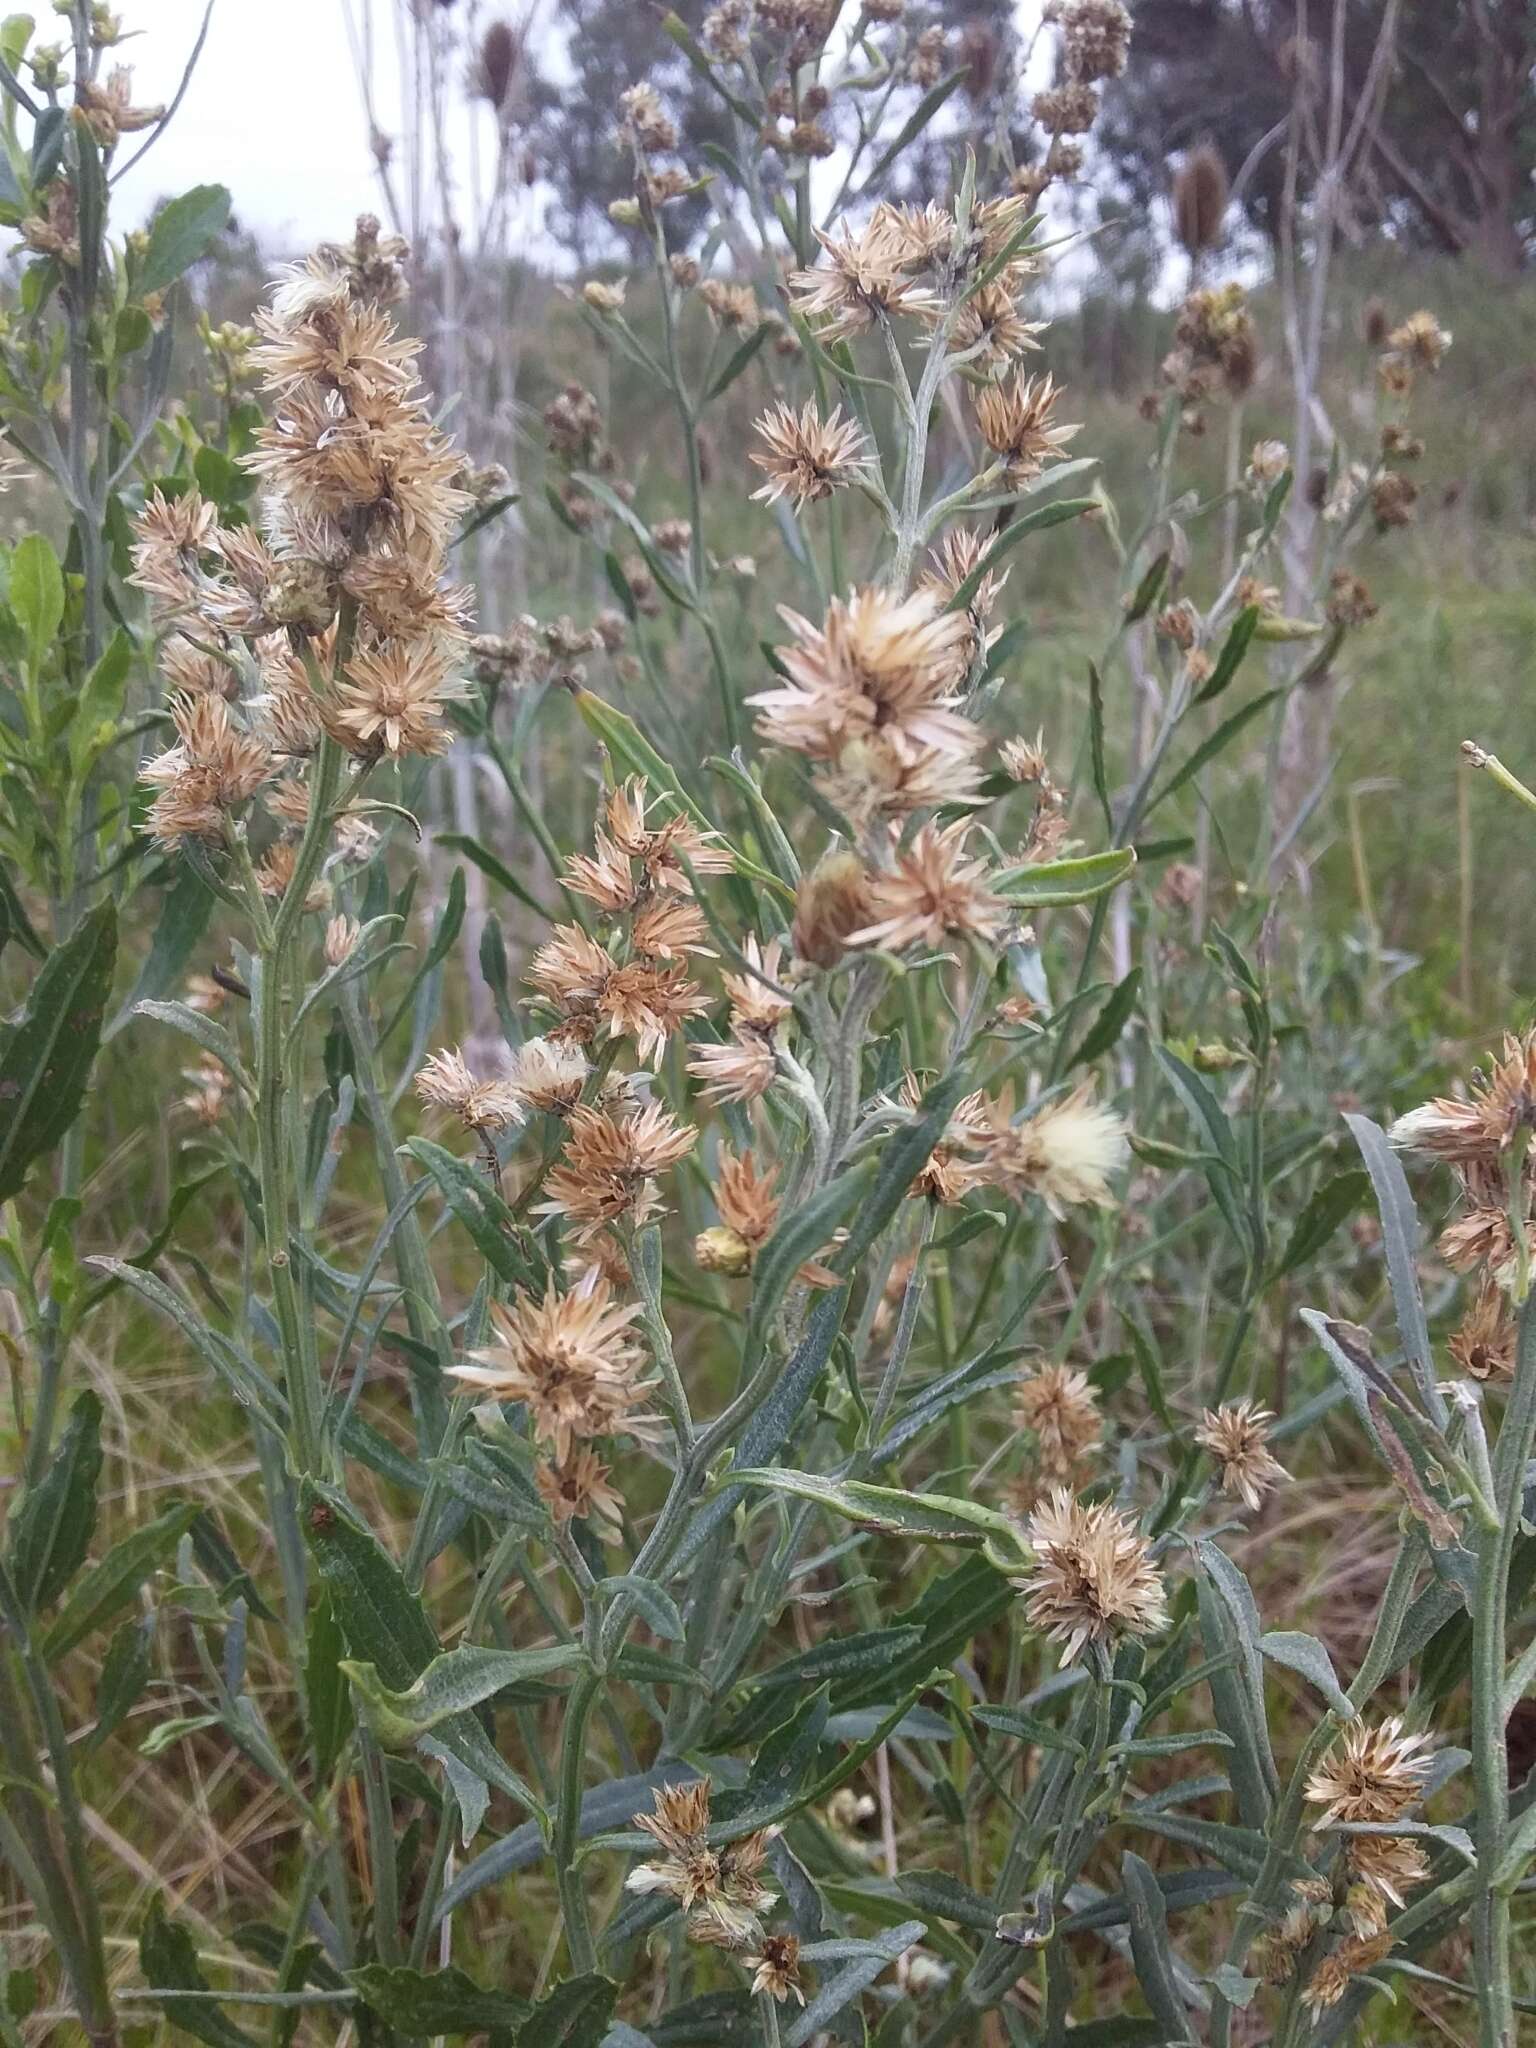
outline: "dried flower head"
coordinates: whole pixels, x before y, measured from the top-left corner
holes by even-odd
[[[616,1542],[622,1533],[623,1498],[610,1482],[609,1470],[586,1444],[574,1447],[567,1458],[558,1463],[542,1459],[534,1468],[534,1484],[557,1527],[575,1519],[592,1520],[607,1539]]]
[[[937,948],[950,938],[972,939],[984,944],[996,944],[1014,916],[1010,907],[987,886],[990,870],[986,861],[966,854],[970,823],[962,819],[944,828],[925,822],[907,843],[894,843],[891,868],[872,871],[869,886],[870,924],[850,936],[852,945],[875,945],[896,953],[915,943]]]
[[[1054,414],[1061,392],[1050,373],[1032,377],[1016,371],[1008,381],[984,387],[975,397],[976,420],[983,439],[1002,462],[1005,482],[1016,488],[1037,478],[1047,464],[1060,458],[1067,443],[1080,431],[1079,425],[1056,423]]]
[[[1096,1397],[1086,1374],[1063,1365],[1047,1365],[1020,1378],[1014,1391],[1014,1418],[1018,1427],[1034,1433],[1040,1470],[1049,1480],[1066,1481],[1071,1477],[1080,1460],[1097,1447],[1101,1439],[1101,1417]]]
[[[1163,1580],[1146,1543],[1132,1523],[1107,1503],[1084,1506],[1064,1487],[1058,1487],[1030,1518],[1029,1538],[1035,1552],[1034,1569],[1019,1587],[1026,1595],[1029,1622],[1052,1639],[1064,1643],[1063,1664],[1072,1663],[1087,1643],[1109,1648],[1126,1636],[1144,1636],[1162,1631],[1168,1620]]]
[[[1004,1097],[994,1109],[991,1126],[981,1149],[986,1178],[1016,1199],[1036,1194],[1058,1218],[1072,1205],[1113,1206],[1109,1178],[1126,1164],[1129,1152],[1125,1123],[1115,1112],[1094,1104],[1091,1080],[1046,1104],[1019,1123],[1012,1120],[1011,1106]]]
[[[803,2007],[807,2001],[800,1984],[799,1939],[791,1933],[767,1933],[761,1940],[757,1953],[743,1956],[743,1965],[753,1973],[752,1990],[756,1996],[769,1996],[781,2004],[792,1997]]]
[[[862,334],[882,319],[926,313],[937,303],[932,289],[915,283],[909,272],[910,243],[888,213],[878,213],[858,232],[844,226],[836,236],[816,230],[827,261],[817,267],[791,273],[788,287],[804,317],[824,322],[822,339],[831,340]]]
[[[457,1049],[434,1052],[415,1077],[415,1091],[427,1106],[453,1114],[466,1130],[497,1132],[523,1121],[523,1108],[516,1089],[507,1077],[478,1081]]]
[[[660,1892],[675,1899],[690,1916],[689,1932],[695,1937],[730,1947],[762,1946],[760,1916],[772,1905],[772,1895],[760,1878],[771,1837],[762,1831],[716,1848],[709,1843],[710,1786],[703,1778],[687,1784],[663,1786],[654,1792],[654,1813],[636,1815],[633,1824],[651,1837],[663,1851],[660,1861],[637,1864],[626,1879],[626,1889],[643,1894]]]
[[[1447,1345],[1454,1364],[1475,1380],[1507,1382],[1515,1377],[1516,1327],[1506,1294],[1500,1286],[1484,1284]]]
[[[754,1031],[770,1037],[792,1013],[793,1005],[789,994],[783,990],[783,941],[775,937],[763,947],[755,934],[748,934],[742,944],[743,971],[721,975],[722,984],[730,1001],[732,1028],[742,1032]]]
[[[1398,1149],[1422,1152],[1458,1165],[1494,1164],[1512,1142],[1518,1130],[1536,1125],[1536,1031],[1519,1038],[1505,1035],[1501,1058],[1486,1070],[1473,1073],[1467,1100],[1438,1097],[1397,1119],[1388,1134]]]
[[[747,699],[761,710],[757,728],[766,740],[818,760],[832,761],[857,739],[877,737],[910,761],[926,748],[968,759],[982,743],[977,728],[954,707],[968,625],[964,615],[942,612],[931,591],[903,597],[876,585],[854,591],[847,600],[833,599],[820,629],[787,608],[781,614],[798,642],[779,657],[788,682]]]
[[[548,1115],[565,1116],[579,1103],[591,1068],[581,1046],[562,1039],[535,1037],[525,1041],[513,1053],[507,1077],[509,1084],[523,1103]]]
[[[570,1115],[565,1149],[547,1181],[548,1199],[537,1213],[563,1216],[574,1228],[578,1241],[588,1241],[610,1224],[623,1220],[637,1227],[661,1211],[654,1179],[688,1154],[697,1139],[693,1129],[679,1125],[661,1103],[651,1103],[642,1108],[578,1106]]]
[[[838,408],[824,420],[812,400],[798,413],[780,401],[756,421],[755,428],[765,447],[751,452],[750,459],[768,479],[752,496],[771,503],[788,494],[799,511],[809,501],[823,499],[854,481],[869,465],[868,443],[861,429]]]
[[[1438,369],[1451,345],[1452,335],[1441,326],[1433,312],[1421,309],[1411,314],[1387,336],[1387,347],[1394,355],[1417,369],[1432,371]]]
[[[1350,1938],[1321,1960],[1301,1996],[1315,2020],[1325,2011],[1340,2002],[1354,1978],[1371,1969],[1390,1953],[1393,1943],[1390,1936],[1382,1935],[1372,1939]]]
[[[1321,1822],[1389,1822],[1400,1818],[1420,1797],[1432,1762],[1423,1751],[1433,1738],[1427,1733],[1404,1735],[1401,1718],[1393,1716],[1373,1727],[1360,1720],[1345,1725],[1340,1741],[1307,1782],[1306,1798],[1324,1809]]]
[[[773,1084],[779,1074],[773,1044],[756,1031],[735,1031],[723,1041],[695,1043],[686,1071],[701,1084],[702,1098],[713,1103],[744,1103],[762,1098]]]
[[[797,958],[824,969],[835,967],[845,955],[851,935],[868,921],[870,876],[859,856],[850,850],[828,854],[816,868],[799,880],[790,940]]]
[[[272,757],[266,742],[239,726],[223,697],[202,693],[177,699],[170,706],[177,743],[144,765],[140,779],[159,791],[148,811],[149,830],[162,842],[170,845],[187,838],[220,836],[228,815],[260,789],[272,773]]]
[[[1407,1893],[1428,1881],[1429,1863],[1423,1844],[1411,1837],[1359,1835],[1347,1838],[1346,1859],[1354,1878],[1346,1903],[1356,1934],[1371,1938],[1384,1930],[1387,1904],[1403,1909]]]
[[[577,1442],[624,1433],[643,1436],[649,1433],[648,1419],[636,1413],[650,1389],[642,1379],[643,1353],[630,1339],[630,1327],[640,1312],[638,1304],[616,1304],[609,1283],[591,1268],[574,1288],[562,1295],[551,1285],[542,1299],[518,1292],[509,1304],[491,1303],[491,1315],[496,1341],[450,1369],[457,1378],[499,1400],[524,1403],[535,1437],[552,1445],[557,1464],[566,1465]]]
[[[1194,1440],[1211,1454],[1217,1465],[1221,1491],[1241,1500],[1250,1511],[1256,1511],[1268,1490],[1290,1476],[1266,1448],[1272,1413],[1246,1398],[1203,1413]]]

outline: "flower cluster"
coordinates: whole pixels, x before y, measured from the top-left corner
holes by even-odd
[[[387,302],[399,294],[404,247],[364,218],[351,246],[322,248],[285,278],[258,319],[263,343],[254,353],[272,408],[247,464],[265,486],[260,527],[222,524],[194,488],[173,499],[153,492],[138,525],[134,578],[171,632],[161,658],[174,698],[178,743],[147,766],[144,777],[156,790],[150,828],[164,841],[219,837],[229,816],[283,767],[303,761],[326,734],[365,764],[389,755],[440,753],[452,739],[443,709],[467,690],[453,670],[465,637],[470,594],[443,581],[448,547],[468,497],[457,486],[462,461],[431,423],[412,367],[419,344],[397,335]],[[303,782],[291,776],[267,792],[268,807],[283,823],[302,823],[308,808]]]
[[[1393,1945],[1387,1930],[1388,1907],[1403,1908],[1407,1893],[1427,1881],[1430,1867],[1422,1845],[1412,1836],[1387,1833],[1351,1833],[1345,1837],[1344,1859],[1348,1881],[1343,1900],[1343,1916],[1352,1932],[1318,1963],[1304,1994],[1314,2016],[1341,2000],[1352,1979],[1384,1958]],[[1320,1826],[1359,1824],[1378,1827],[1403,1819],[1422,1796],[1433,1759],[1425,1752],[1431,1738],[1427,1733],[1405,1735],[1400,1718],[1391,1717],[1375,1727],[1358,1720],[1346,1726],[1339,1745],[1306,1782],[1306,1798],[1321,1809]]]
[[[1512,1217],[1517,1205],[1528,1226],[1536,1211],[1536,1175],[1528,1150],[1520,1167],[1518,1190],[1511,1185],[1517,1134],[1536,1126],[1536,1033],[1505,1037],[1500,1058],[1472,1076],[1465,1098],[1436,1097],[1399,1117],[1389,1133],[1395,1146],[1450,1165],[1461,1186],[1462,1208],[1440,1235],[1439,1251],[1454,1271],[1479,1275],[1479,1292],[1449,1347],[1457,1363],[1474,1378],[1506,1380],[1513,1374],[1515,1331],[1508,1293],[1517,1278],[1519,1258]]]
[[[730,855],[680,809],[657,825],[650,821],[654,806],[642,781],[636,777],[608,793],[596,832],[593,853],[571,857],[564,877],[567,890],[592,902],[608,924],[601,940],[580,923],[560,924],[534,957],[527,980],[554,1016],[549,1036],[557,1041],[587,1046],[599,1038],[632,1041],[642,1062],[657,1062],[669,1037],[706,1006],[705,994],[686,972],[689,955],[707,954],[705,921],[693,893],[691,877],[729,871]]]

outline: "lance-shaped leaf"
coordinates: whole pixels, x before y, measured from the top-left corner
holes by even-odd
[[[941,1494],[920,1494],[853,1481],[840,1481],[796,1470],[748,1469],[731,1473],[731,1481],[768,1488],[805,1498],[860,1524],[924,1540],[977,1543],[991,1535],[1010,1550],[1019,1550],[1017,1527],[1004,1515],[970,1500]]]
[[[1009,904],[1026,909],[1071,905],[1094,899],[1116,886],[1128,876],[1136,864],[1135,849],[1127,846],[1088,856],[1020,866],[1000,872],[993,887]]]
[[[923,1938],[927,1930],[923,1921],[907,1921],[864,1942],[826,1945],[834,1950],[853,1951],[838,1970],[825,1976],[817,1992],[784,2037],[784,2048],[802,2048],[827,2030],[828,2023],[856,1999],[898,1958]],[[807,1953],[814,1963],[821,1945],[814,1945]]]
[[[86,1391],[77,1396],[69,1418],[43,1474],[27,1490],[9,1522],[8,1562],[17,1595],[25,1609],[33,1612],[49,1607],[85,1560],[94,1530],[97,1510],[97,1486],[102,1458],[100,1439],[101,1404],[94,1392]]]
[[[1128,1908],[1131,1951],[1140,1987],[1171,2044],[1193,2042],[1194,2038],[1178,1985],[1175,1962],[1168,1935],[1166,1905],[1154,1873],[1141,1857],[1128,1850],[1122,1860],[1122,1882]]]
[[[558,1985],[538,2003],[516,2036],[518,2048],[599,2048],[607,2031],[618,1989],[611,1980],[596,1974],[584,1974]]]
[[[25,1012],[0,1051],[0,1203],[19,1193],[30,1167],[61,1140],[81,1110],[89,1071],[96,1055],[116,957],[116,910],[108,897],[84,918],[68,940],[52,953],[36,979]]]
[[[525,1651],[506,1651],[468,1646],[437,1656],[411,1687],[395,1691],[382,1683],[372,1662],[343,1660],[339,1667],[355,1688],[373,1733],[385,1747],[405,1747],[453,1717],[474,1708],[511,1685],[587,1662],[579,1645],[574,1642]]]
[[[61,1656],[113,1617],[132,1600],[145,1579],[170,1556],[201,1510],[193,1503],[177,1503],[147,1525],[128,1534],[82,1576],[43,1639],[43,1653],[50,1660]]]

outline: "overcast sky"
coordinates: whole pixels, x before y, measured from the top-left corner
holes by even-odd
[[[125,177],[115,196],[123,221],[142,218],[158,199],[200,182],[222,182],[230,188],[238,217],[273,247],[290,253],[346,231],[357,214],[380,205],[346,21],[360,22],[371,0],[214,0],[208,37],[190,89],[176,117],[145,159]],[[122,57],[134,67],[134,97],[139,104],[167,102],[174,94],[197,36],[208,0],[121,0],[126,28],[146,31],[123,46]],[[386,108],[395,105],[390,0],[372,0]]]

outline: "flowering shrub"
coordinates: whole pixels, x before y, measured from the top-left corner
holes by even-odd
[[[13,211],[34,257],[6,357],[8,431],[21,449],[51,318],[80,364],[60,484],[77,525],[66,562],[35,536],[11,550],[6,754],[17,803],[0,936],[43,962],[0,1049],[4,1273],[30,1393],[27,1464],[0,1577],[6,1758],[0,1854],[51,1945],[49,1994],[103,2044],[147,2007],[200,2041],[488,2038],[574,2044],[1337,2041],[1396,1983],[1472,2001],[1485,2048],[1514,2043],[1513,1906],[1536,1845],[1528,1792],[1506,1773],[1506,1725],[1533,1668],[1510,1638],[1530,1571],[1522,1520],[1536,1421],[1530,1282],[1532,1043],[1513,1040],[1491,1075],[1382,1129],[1353,1110],[1354,1168],[1300,1071],[1305,990],[1276,984],[1278,886],[1305,820],[1267,796],[1208,823],[1236,742],[1267,715],[1272,765],[1375,604],[1352,562],[1413,512],[1408,405],[1450,340],[1428,313],[1380,336],[1381,419],[1294,503],[1286,444],[1238,442],[1214,505],[1176,483],[1182,442],[1252,386],[1261,336],[1236,286],[1192,291],[1153,399],[1147,508],[1115,507],[1041,350],[1042,194],[1071,176],[1130,29],[1117,0],[1056,0],[1057,75],[1032,101],[1033,156],[965,154],[943,199],[890,201],[885,180],[944,102],[943,40],[871,0],[841,43],[820,0],[728,2],[679,42],[732,121],[709,265],[668,237],[668,209],[700,185],[653,87],[622,96],[635,195],[615,208],[651,271],[572,294],[599,343],[643,370],[676,418],[681,517],[624,476],[599,401],[575,384],[546,410],[549,511],[602,568],[618,606],[480,633],[458,555],[494,490],[440,428],[401,319],[410,251],[372,220],[283,274],[249,334],[203,329],[225,387],[209,431],[157,428],[163,373],[125,447],[114,348],[156,348],[172,257],[217,228],[215,201],[172,202],[141,246],[102,240],[101,165],[148,112],[99,64],[113,25],[82,12],[66,150]],[[192,1742],[235,1759],[273,1815],[272,1914],[231,1930],[155,1895],[126,1985],[103,1935],[111,1833],[91,1818],[104,1748],[147,1711],[151,1768]],[[268,1548],[244,1558],[197,1495],[101,1543],[101,1402],[55,1409],[83,1325],[108,1302],[142,1308],[248,1431]],[[1345,1429],[1382,1470],[1376,1610],[1346,1685],[1317,1636],[1266,1622],[1240,1558],[1318,1436]],[[205,1169],[147,1244],[102,1255],[83,1192],[80,1105],[97,1042],[121,1028],[148,1057],[170,1030],[195,1048],[181,1113]],[[1069,521],[1116,579],[1101,658],[1082,680],[1071,773],[1008,681],[1032,540]],[[447,838],[506,898],[478,943],[494,1032],[456,984],[463,878],[427,929],[402,874],[451,748],[499,773],[519,820],[516,848]],[[1440,1252],[1477,1286],[1438,1373],[1419,1287],[1413,1200],[1394,1146],[1449,1162],[1466,1191]],[[1282,1404],[1267,1363],[1324,1251],[1373,1191],[1397,1336],[1373,1338],[1374,1278],[1320,1278],[1305,1398]],[[764,535],[751,564],[710,549],[705,419],[757,375],[767,395],[730,484]],[[165,887],[159,932],[109,1026],[116,906],[149,877]],[[533,794],[539,726],[570,708],[583,816]],[[230,1208],[216,1267],[173,1248],[186,1209],[215,1179]],[[745,596],[777,545],[786,601],[759,649]],[[817,226],[811,165],[841,151],[842,188]],[[1211,831],[1241,885],[1216,917]],[[215,974],[180,985],[212,925],[223,937]],[[83,1709],[71,1660],[96,1643],[101,1678]],[[104,760],[142,739],[137,799]],[[0,2035],[27,2018],[19,1969]],[[159,694],[123,697],[136,660]],[[62,60],[30,54],[45,97]]]

